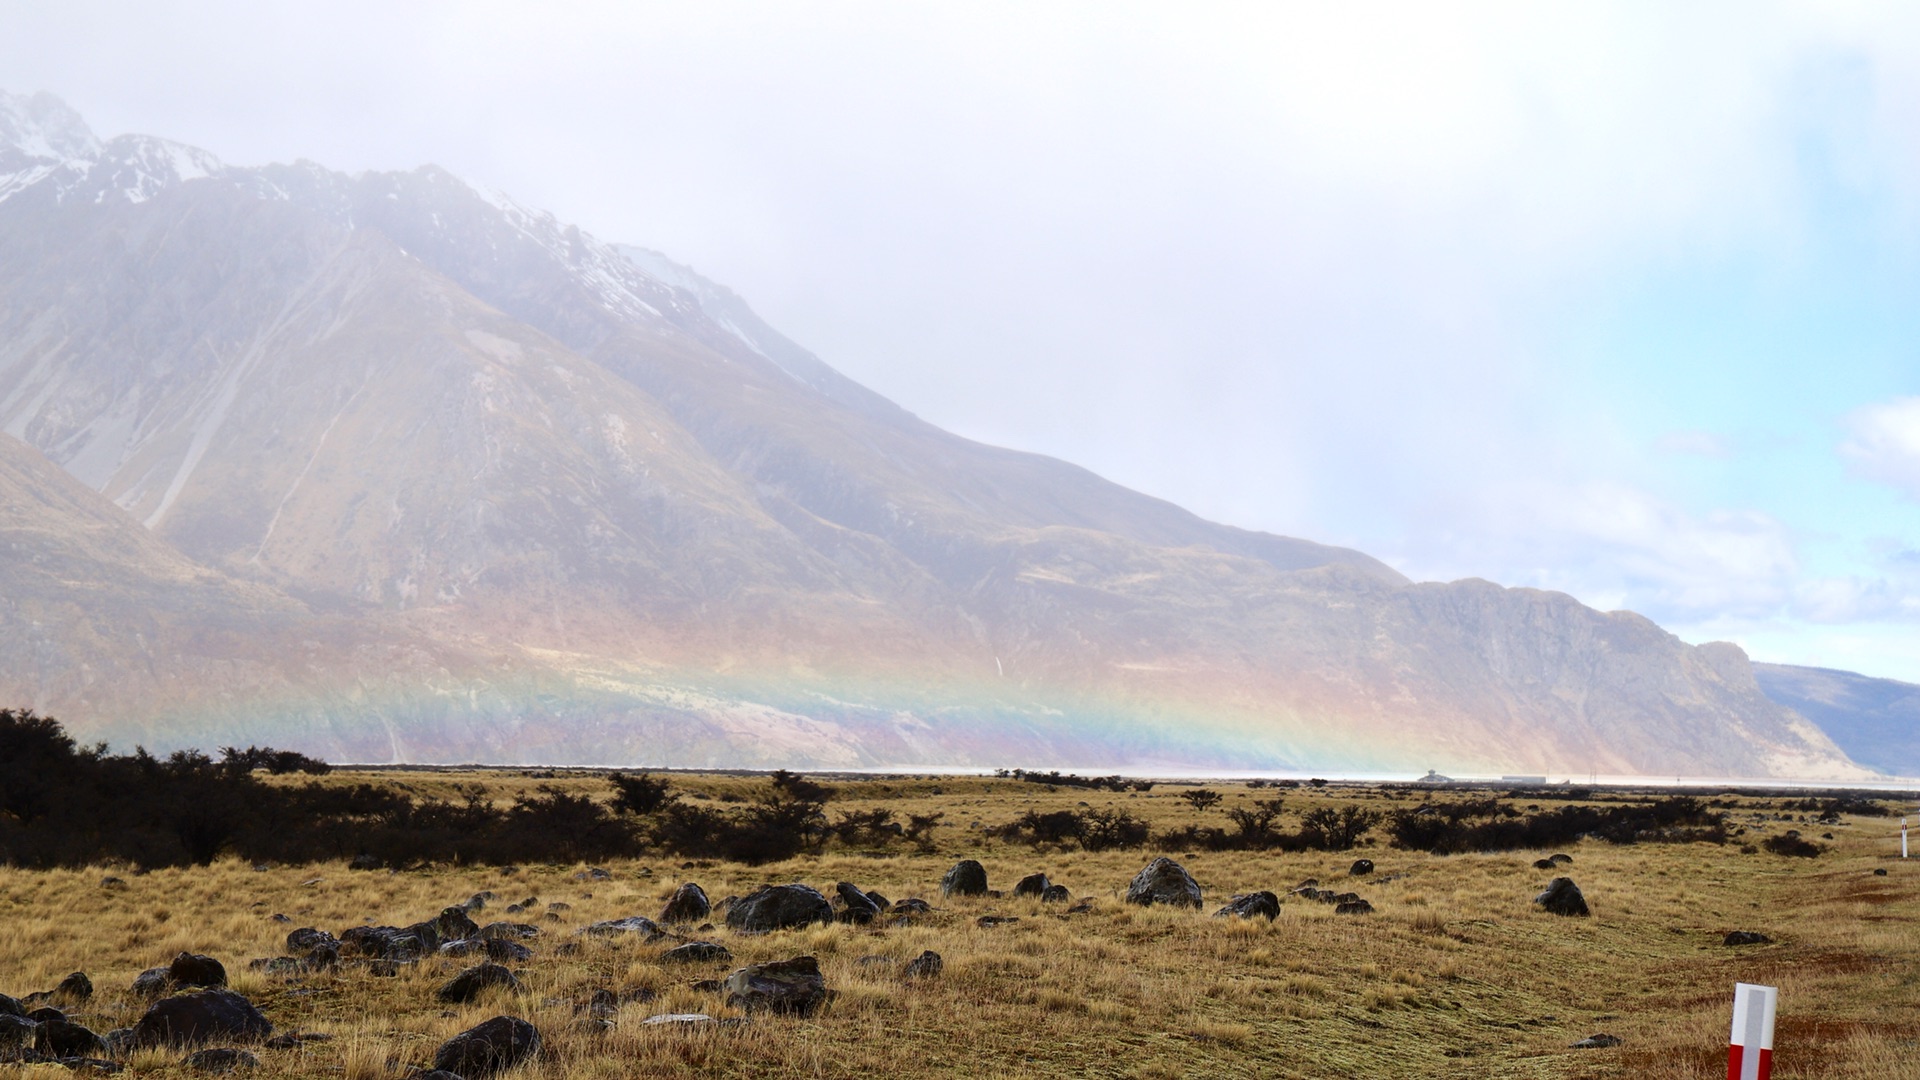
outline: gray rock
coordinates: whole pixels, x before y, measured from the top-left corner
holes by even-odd
[[[1356,898],[1340,902],[1335,909],[1335,914],[1346,915],[1369,914],[1374,912],[1374,908],[1366,899]]]
[[[250,1052],[234,1048],[208,1048],[193,1053],[184,1060],[184,1065],[194,1071],[216,1074],[223,1074],[239,1071],[249,1071],[259,1066],[259,1059]]]
[[[882,911],[864,891],[845,881],[836,884],[836,892],[842,903],[840,918],[843,922],[862,925],[871,923]]]
[[[1275,894],[1269,891],[1262,890],[1246,894],[1235,895],[1230,903],[1217,911],[1214,918],[1237,917],[1243,918],[1264,917],[1271,921],[1279,915],[1279,899]]]
[[[1758,932],[1746,931],[1733,931],[1726,934],[1722,944],[1729,947],[1772,943],[1772,939],[1766,935]]]
[[[1139,872],[1129,885],[1126,898],[1129,903],[1144,905],[1159,904],[1200,908],[1203,902],[1201,889],[1191,876],[1181,865],[1165,856],[1154,860]]]
[[[627,918],[594,923],[579,932],[594,937],[613,937],[630,934],[638,935],[646,942],[650,943],[671,936],[651,920],[642,916],[633,916]]]
[[[1572,856],[1562,853],[1556,853],[1549,856],[1549,860],[1558,865],[1570,865],[1573,861]]]
[[[976,860],[969,859],[958,862],[944,875],[941,886],[943,896],[972,896],[985,895],[988,891],[988,879],[984,867]]]
[[[667,900],[659,916],[659,921],[663,923],[696,922],[706,919],[711,913],[712,908],[708,898],[701,886],[695,883],[689,882],[679,886]]]
[[[1372,860],[1364,858],[1354,860],[1348,871],[1349,876],[1369,876],[1375,872],[1375,866]]]
[[[90,978],[83,972],[76,971],[69,974],[52,990],[47,993],[50,998],[72,1002],[85,1002],[93,996],[94,988]]]
[[[835,917],[832,906],[824,896],[816,890],[802,883],[763,887],[736,901],[728,909],[725,922],[729,928],[742,933],[759,933],[802,927],[818,923],[832,923]]]
[[[436,948],[440,942],[463,939],[480,936],[480,928],[469,915],[465,907],[453,906],[444,909],[432,922],[436,938],[430,944]]]
[[[27,1013],[27,1009],[21,1001],[5,994],[0,994],[0,1015],[10,1015],[24,1017]]]
[[[660,962],[666,963],[726,962],[732,960],[732,953],[724,946],[713,942],[695,941],[678,946],[662,954],[659,958]]]
[[[487,924],[479,929],[474,936],[484,940],[529,939],[540,936],[541,931],[538,927],[524,923],[500,921]]]
[[[1542,858],[1534,861],[1533,868],[1537,870],[1551,871],[1557,869],[1558,864],[1549,858]]]
[[[208,989],[165,999],[150,1007],[135,1026],[131,1041],[134,1046],[179,1045],[200,1045],[211,1041],[227,1039],[240,1040],[262,1039],[272,1034],[272,1025],[248,999],[227,989]]]
[[[1052,885],[1045,873],[1035,873],[1022,878],[1014,887],[1013,893],[1015,897],[1029,896],[1038,898],[1043,896]]]
[[[436,995],[440,1001],[451,1003],[466,1003],[474,1000],[487,990],[498,987],[513,991],[520,990],[520,982],[512,972],[503,966],[493,963],[483,963],[462,971],[438,990]]]
[[[921,915],[930,913],[932,909],[923,899],[910,897],[894,902],[890,907],[890,913],[901,915]]]
[[[814,956],[801,956],[786,961],[746,966],[731,973],[724,982],[727,1003],[750,1012],[763,1011],[804,1017],[812,1015],[830,996]]]
[[[1049,884],[1041,894],[1040,898],[1043,903],[1066,903],[1072,899],[1069,891],[1066,887],[1056,884]]]
[[[172,987],[167,967],[155,967],[142,972],[131,985],[130,992],[140,997],[157,997],[166,993]]]
[[[1570,1048],[1582,1049],[1615,1047],[1622,1044],[1623,1040],[1615,1036],[1604,1033],[1597,1033],[1588,1037],[1570,1044]]]
[[[1534,898],[1534,903],[1552,913],[1564,916],[1588,916],[1590,912],[1588,905],[1576,884],[1569,877],[1559,877],[1552,880],[1546,889]]]
[[[939,976],[943,970],[944,964],[941,955],[928,949],[918,957],[908,962],[903,969],[903,975],[907,978],[931,978]]]
[[[290,954],[299,955],[307,954],[319,949],[329,949],[337,952],[341,943],[331,934],[315,928],[308,927],[290,931],[285,940],[286,949]]]
[[[674,1014],[659,1014],[647,1017],[639,1023],[644,1026],[667,1026],[679,1028],[690,1028],[714,1026],[718,1023],[712,1016],[700,1013],[678,1013]]]
[[[514,1017],[496,1016],[449,1039],[437,1049],[433,1062],[435,1069],[453,1073],[467,1080],[479,1080],[510,1068],[540,1053],[542,1042],[537,1029],[525,1020]]]
[[[174,957],[168,968],[168,976],[174,987],[223,987],[227,985],[227,977],[223,965],[212,957],[182,951]]]

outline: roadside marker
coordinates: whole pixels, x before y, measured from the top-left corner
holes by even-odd
[[[1901,825],[1901,858],[1908,858],[1908,824],[1907,817],[1903,815]]]
[[[1777,999],[1777,988],[1737,982],[1733,1012],[1727,1078],[1731,1080],[1769,1080],[1771,1070],[1773,1033]]]

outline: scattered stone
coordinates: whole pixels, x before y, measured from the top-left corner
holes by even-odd
[[[1034,897],[1041,897],[1051,887],[1051,883],[1045,873],[1035,873],[1021,879],[1016,885],[1013,891],[1015,897],[1029,896]]]
[[[976,925],[983,928],[995,928],[1000,926],[1014,924],[1021,921],[1019,917],[988,915],[982,915],[976,921]]]
[[[43,1024],[55,1021],[64,1021],[68,1018],[65,1012],[56,1007],[47,1006],[33,1009],[28,1013],[27,1018],[33,1022]]]
[[[1092,912],[1095,907],[1095,900],[1091,897],[1087,897],[1075,903],[1067,909],[1067,914],[1084,914]]]
[[[1534,861],[1533,868],[1537,870],[1551,871],[1557,869],[1558,864],[1547,858],[1542,858]]]
[[[483,963],[462,971],[437,991],[438,1000],[449,1003],[467,1003],[474,1000],[487,990],[494,987],[503,987],[510,991],[520,990],[520,982],[509,969],[494,963]]]
[[[1534,902],[1549,912],[1565,916],[1588,916],[1590,912],[1588,905],[1576,884],[1569,877],[1557,877],[1550,882],[1547,888],[1534,898]]]
[[[113,890],[123,890],[129,887],[127,882],[123,879],[116,876],[109,875],[102,878],[100,882],[100,887],[104,889]]]
[[[906,898],[893,903],[890,908],[891,912],[902,915],[921,915],[930,913],[932,909],[924,900],[917,898]]]
[[[331,934],[315,928],[300,928],[290,932],[285,939],[286,948],[289,953],[297,955],[311,953],[317,950],[331,950],[337,955],[341,942]]]
[[[1723,945],[1728,947],[1772,943],[1772,939],[1765,934],[1749,931],[1733,931],[1726,934],[1723,940]]]
[[[732,954],[725,946],[712,942],[694,941],[670,949],[659,957],[661,963],[727,962],[732,960]]]
[[[659,916],[659,921],[663,923],[694,922],[707,918],[711,912],[711,904],[703,889],[696,883],[688,882],[679,886],[666,901]]]
[[[562,901],[547,903],[545,911],[550,914],[558,914],[573,911],[572,905]]]
[[[496,894],[490,891],[482,891],[474,894],[462,905],[469,913],[476,911],[483,910],[489,903],[497,898]]]
[[[941,955],[931,950],[925,950],[919,957],[907,962],[903,970],[903,976],[910,979],[938,977],[942,972],[944,965]]]
[[[133,994],[143,997],[157,997],[167,992],[170,988],[171,984],[166,966],[148,969],[140,974],[131,985],[130,990]]]
[[[1218,918],[1231,917],[1250,918],[1263,916],[1271,922],[1279,913],[1279,899],[1273,892],[1263,890],[1245,894],[1235,895],[1230,903],[1217,911],[1214,917]]]
[[[1335,909],[1335,913],[1341,915],[1370,914],[1374,912],[1373,906],[1366,899],[1356,898],[1354,899],[1340,902]]]
[[[530,924],[503,921],[490,923],[480,928],[475,936],[484,940],[531,939],[540,936],[542,930]]]
[[[1582,1049],[1599,1048],[1606,1048],[1621,1045],[1623,1040],[1615,1036],[1604,1033],[1596,1033],[1586,1038],[1570,1044],[1570,1048]]]
[[[1375,866],[1372,860],[1364,858],[1354,860],[1349,869],[1349,876],[1367,876],[1375,873]]]
[[[876,909],[883,912],[892,905],[887,897],[875,890],[868,890],[865,894],[868,900],[873,903]]]
[[[259,1059],[250,1052],[234,1048],[210,1048],[198,1051],[188,1056],[184,1062],[187,1067],[196,1071],[215,1074],[224,1074],[236,1071],[247,1071],[259,1067]]]
[[[197,1045],[220,1039],[258,1039],[272,1035],[272,1025],[247,998],[226,989],[208,989],[165,999],[152,1005],[135,1026],[130,1041],[134,1046],[177,1045]]]
[[[1039,897],[1043,903],[1065,903],[1071,900],[1070,891],[1064,886],[1056,884],[1049,884]]]
[[[1887,876],[1888,874],[1887,868],[1875,868],[1873,871],[1874,876]]]
[[[76,1002],[90,1000],[95,989],[89,977],[83,972],[76,971],[68,975],[48,993],[52,998]]]
[[[1320,884],[1317,878],[1308,878],[1295,885],[1290,891],[1290,893],[1300,893],[1316,887]]]
[[[786,961],[753,965],[741,968],[729,975],[724,984],[727,1003],[749,1012],[762,1011],[806,1017],[812,1015],[830,996],[814,956],[802,956]]]
[[[943,896],[974,896],[985,895],[988,891],[988,879],[984,867],[977,860],[967,859],[957,863],[943,876],[941,888]]]
[[[608,881],[613,879],[612,873],[604,868],[595,867],[584,871],[578,872],[573,875],[573,881]]]
[[[227,985],[227,978],[224,966],[218,961],[206,955],[181,952],[174,957],[168,968],[169,979],[175,987],[223,987]]]
[[[1181,865],[1166,857],[1158,857],[1139,872],[1130,884],[1126,896],[1127,902],[1142,905],[1161,904],[1199,908],[1202,904],[1202,891],[1192,877]]]
[[[802,927],[818,923],[832,923],[835,917],[832,906],[822,894],[809,886],[798,883],[763,887],[733,903],[727,911],[726,923],[729,928],[742,933],[759,933]]]
[[[1573,858],[1569,855],[1562,853],[1556,853],[1548,857],[1551,861],[1558,865],[1569,865],[1573,862]]]
[[[34,1047],[41,1053],[63,1058],[76,1057],[105,1056],[109,1053],[107,1043],[92,1030],[62,1018],[39,1022],[34,1032]]]
[[[4,994],[0,994],[0,1015],[10,1015],[22,1017],[26,1016],[27,1010],[20,1000]]]
[[[862,925],[868,924],[881,914],[881,909],[868,897],[866,893],[850,883],[842,881],[836,885],[836,893],[841,901],[842,907],[839,913],[840,921],[851,924]]]
[[[692,1028],[712,1026],[718,1023],[713,1017],[702,1013],[675,1013],[649,1016],[640,1022],[642,1026],[668,1026],[678,1028]]]
[[[20,1049],[34,1042],[37,1025],[23,1016],[11,1013],[0,1013],[0,1054]]]
[[[617,1014],[620,1003],[618,996],[608,989],[601,988],[594,991],[585,1005],[576,1009],[576,1011],[585,1011],[594,1019],[610,1020]]]
[[[463,1032],[446,1041],[438,1048],[433,1061],[435,1069],[455,1074],[466,1080],[481,1080],[539,1054],[541,1049],[541,1036],[531,1023],[517,1017],[497,1016]]]
[[[626,934],[639,934],[647,944],[671,936],[651,920],[641,916],[633,916],[623,919],[606,921],[595,923],[583,929],[580,933],[597,937],[611,937]]]
[[[453,906],[444,909],[431,923],[436,939],[430,943],[437,947],[438,943],[451,940],[457,940],[480,936],[480,926],[471,919],[465,907]]]
[[[374,871],[381,868],[381,860],[373,855],[363,853],[352,858],[348,864],[348,869],[358,871]]]

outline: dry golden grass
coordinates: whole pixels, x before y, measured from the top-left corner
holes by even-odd
[[[1751,980],[1781,987],[1776,1076],[1920,1080],[1920,867],[1900,863],[1888,819],[1848,819],[1820,859],[1792,860],[1715,845],[1574,845],[1570,869],[1596,911],[1585,921],[1541,914],[1528,901],[1551,875],[1531,868],[1537,852],[1443,858],[1369,845],[1379,876],[1349,885],[1376,905],[1373,916],[1336,916],[1328,905],[1289,899],[1273,923],[1208,918],[1235,891],[1284,890],[1308,877],[1342,883],[1351,854],[1174,853],[1207,890],[1207,912],[1131,908],[1120,902],[1127,881],[1155,852],[1042,851],[986,841],[972,823],[999,824],[1029,810],[1115,805],[1164,826],[1224,822],[1221,808],[1197,815],[1169,785],[1144,794],[1095,793],[982,778],[869,779],[842,784],[829,812],[888,806],[899,814],[945,812],[936,854],[833,852],[763,867],[657,858],[608,865],[613,881],[575,881],[576,865],[354,873],[338,863],[256,870],[236,862],[135,875],[123,869],[0,873],[0,989],[19,995],[85,969],[99,989],[79,1019],[101,1030],[133,1022],[142,1006],[125,991],[136,974],[184,949],[212,954],[280,1029],[331,1035],[294,1051],[262,1051],[261,1075],[399,1079],[452,1033],[502,1011],[528,1017],[543,1031],[547,1053],[511,1078],[926,1076],[1681,1078],[1722,1076],[1732,983]],[[447,1009],[432,990],[469,961],[429,960],[384,979],[355,966],[288,981],[246,971],[249,958],[279,955],[289,928],[412,923],[484,889],[499,895],[480,920],[529,895],[572,905],[536,939],[521,993]],[[820,927],[755,937],[709,933],[734,951],[735,964],[666,969],[654,961],[664,947],[574,938],[586,922],[656,911],[681,880],[699,881],[716,900],[766,883],[851,881],[896,899],[920,895],[940,910],[911,926]],[[681,1011],[729,1015],[716,994],[692,986],[742,963],[814,954],[838,998],[812,1020],[756,1017],[745,1027],[690,1032],[641,1027],[648,1014]],[[938,879],[957,857],[980,857],[997,888],[1038,869],[1097,906],[1082,916],[1015,899],[940,899]],[[544,782],[604,794],[597,776],[381,771],[373,779],[443,796],[479,783],[504,800]],[[653,1000],[625,1005],[610,1033],[587,1031],[574,1008],[598,988],[653,991]],[[675,776],[676,786],[700,798],[742,798],[766,783],[746,776]],[[1349,788],[1289,794],[1288,819],[1321,802],[1401,805],[1379,791]],[[905,983],[897,966],[928,948],[946,957],[941,978]],[[177,1054],[146,1052],[128,1062],[138,1075],[184,1075]],[[1719,939],[1728,929],[1762,930],[1777,944],[1730,950]],[[1572,1051],[1566,1044],[1601,1030],[1625,1040],[1617,1049]],[[1215,784],[1232,805],[1271,793]],[[991,912],[1021,921],[984,930],[974,919]],[[127,889],[101,889],[107,872],[127,878]],[[40,1070],[0,1065],[1,1080]]]

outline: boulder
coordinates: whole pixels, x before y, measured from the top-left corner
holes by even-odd
[[[19,1000],[4,994],[0,994],[0,1015],[10,1015],[24,1017],[28,1010]]]
[[[1237,917],[1243,918],[1264,917],[1271,921],[1279,915],[1279,899],[1273,892],[1263,890],[1245,894],[1235,895],[1230,903],[1217,911],[1214,918]]]
[[[248,1040],[264,1038],[272,1034],[272,1025],[247,998],[226,989],[208,989],[164,999],[151,1006],[134,1027],[130,1043],[141,1047],[163,1045],[198,1045],[217,1040]]]
[[[903,976],[910,979],[917,978],[930,978],[938,976],[942,973],[944,964],[941,955],[931,950],[925,950],[919,957],[907,962],[903,970]]]
[[[1366,899],[1356,898],[1340,902],[1335,909],[1335,914],[1346,915],[1368,914],[1373,913],[1374,908]]]
[[[55,1021],[65,1021],[67,1017],[66,1013],[56,1007],[44,1006],[29,1012],[27,1018],[33,1022],[43,1024]]]
[[[875,890],[868,890],[865,895],[874,905],[879,910],[885,912],[891,905],[891,901],[884,895]]]
[[[181,952],[174,957],[168,968],[168,976],[174,987],[223,987],[227,985],[227,976],[222,964],[210,956]]]
[[[439,989],[436,995],[440,1001],[451,1003],[469,1003],[491,988],[500,987],[516,992],[520,987],[520,982],[510,970],[496,963],[484,963],[463,970]]]
[[[496,1016],[449,1039],[437,1049],[433,1062],[435,1069],[455,1074],[466,1080],[479,1080],[510,1068],[541,1053],[541,1037],[532,1024],[516,1017]]]
[[[143,997],[157,997],[166,993],[172,986],[166,966],[147,969],[137,976],[130,987],[131,993]]]
[[[539,928],[530,924],[501,921],[487,924],[479,929],[475,936],[484,940],[529,939],[537,937],[542,933]]]
[[[0,1013],[0,1056],[5,1056],[33,1044],[37,1027],[35,1023],[22,1016],[11,1013]]]
[[[814,956],[803,956],[785,961],[747,966],[736,970],[724,982],[727,1003],[749,1012],[762,1011],[806,1017],[813,1014],[830,996]]]
[[[889,909],[892,913],[900,915],[921,915],[930,913],[932,909],[924,900],[910,897],[894,902]]]
[[[1576,884],[1569,877],[1557,877],[1550,882],[1547,888],[1534,898],[1534,902],[1549,912],[1564,916],[1588,916],[1590,912],[1588,905]]]
[[[1142,869],[1130,883],[1126,897],[1127,902],[1142,905],[1160,904],[1177,906],[1202,907],[1202,889],[1181,865],[1166,857],[1159,857]]]
[[[671,936],[651,920],[641,916],[634,916],[623,919],[605,921],[591,924],[579,933],[597,937],[611,937],[629,934],[635,934],[641,936],[645,942],[650,943]]]
[[[83,972],[76,971],[69,974],[49,993],[50,997],[71,1002],[80,1002],[88,1000],[93,996],[94,988],[90,978]]]
[[[1043,903],[1067,903],[1072,899],[1069,891],[1066,887],[1056,884],[1049,884],[1039,897]]]
[[[1042,897],[1052,885],[1045,873],[1034,873],[1023,878],[1014,886],[1013,895],[1017,897],[1028,896],[1037,898]]]
[[[1375,873],[1375,867],[1372,860],[1364,858],[1354,860],[1348,871],[1349,876],[1367,876]]]
[[[198,1051],[188,1056],[183,1062],[186,1067],[195,1071],[213,1074],[223,1074],[239,1071],[249,1071],[259,1066],[259,1059],[249,1051],[233,1048],[210,1048]]]
[[[1584,1049],[1593,1048],[1607,1048],[1621,1045],[1623,1040],[1610,1034],[1604,1033],[1596,1033],[1588,1037],[1570,1044],[1570,1048]]]
[[[431,943],[436,947],[441,942],[480,936],[480,928],[469,915],[465,907],[453,906],[444,909],[431,923],[437,939]]]
[[[881,910],[866,893],[850,883],[842,881],[836,885],[836,892],[842,903],[840,915],[841,921],[852,924],[869,924],[880,914]]]
[[[820,892],[806,885],[796,884],[765,886],[736,901],[728,909],[725,922],[729,928],[742,933],[759,933],[802,927],[818,923],[832,923],[835,917],[832,906]]]
[[[1563,853],[1555,853],[1549,856],[1549,860],[1557,865],[1570,865],[1573,861],[1571,856]]]
[[[988,891],[988,879],[984,867],[977,860],[967,859],[957,863],[943,876],[941,888],[943,896],[972,896],[985,895]]]
[[[290,931],[285,940],[286,948],[289,954],[298,955],[310,954],[316,950],[331,950],[337,955],[341,942],[331,934],[315,928],[302,928]]]
[[[1729,947],[1772,943],[1772,939],[1766,935],[1758,932],[1746,931],[1733,931],[1726,934],[1722,944]]]
[[[705,892],[698,884],[689,882],[681,885],[672,893],[661,910],[659,921],[663,923],[698,922],[708,917],[711,912],[711,905]]]
[[[109,1052],[106,1041],[87,1027],[63,1019],[55,1019],[39,1023],[34,1033],[34,1046],[38,1052],[59,1058],[104,1056]]]
[[[694,941],[670,949],[658,958],[661,963],[730,962],[733,955],[725,946],[712,942]]]
[[[1551,871],[1557,869],[1558,864],[1548,858],[1542,858],[1534,861],[1533,868],[1537,870]]]

